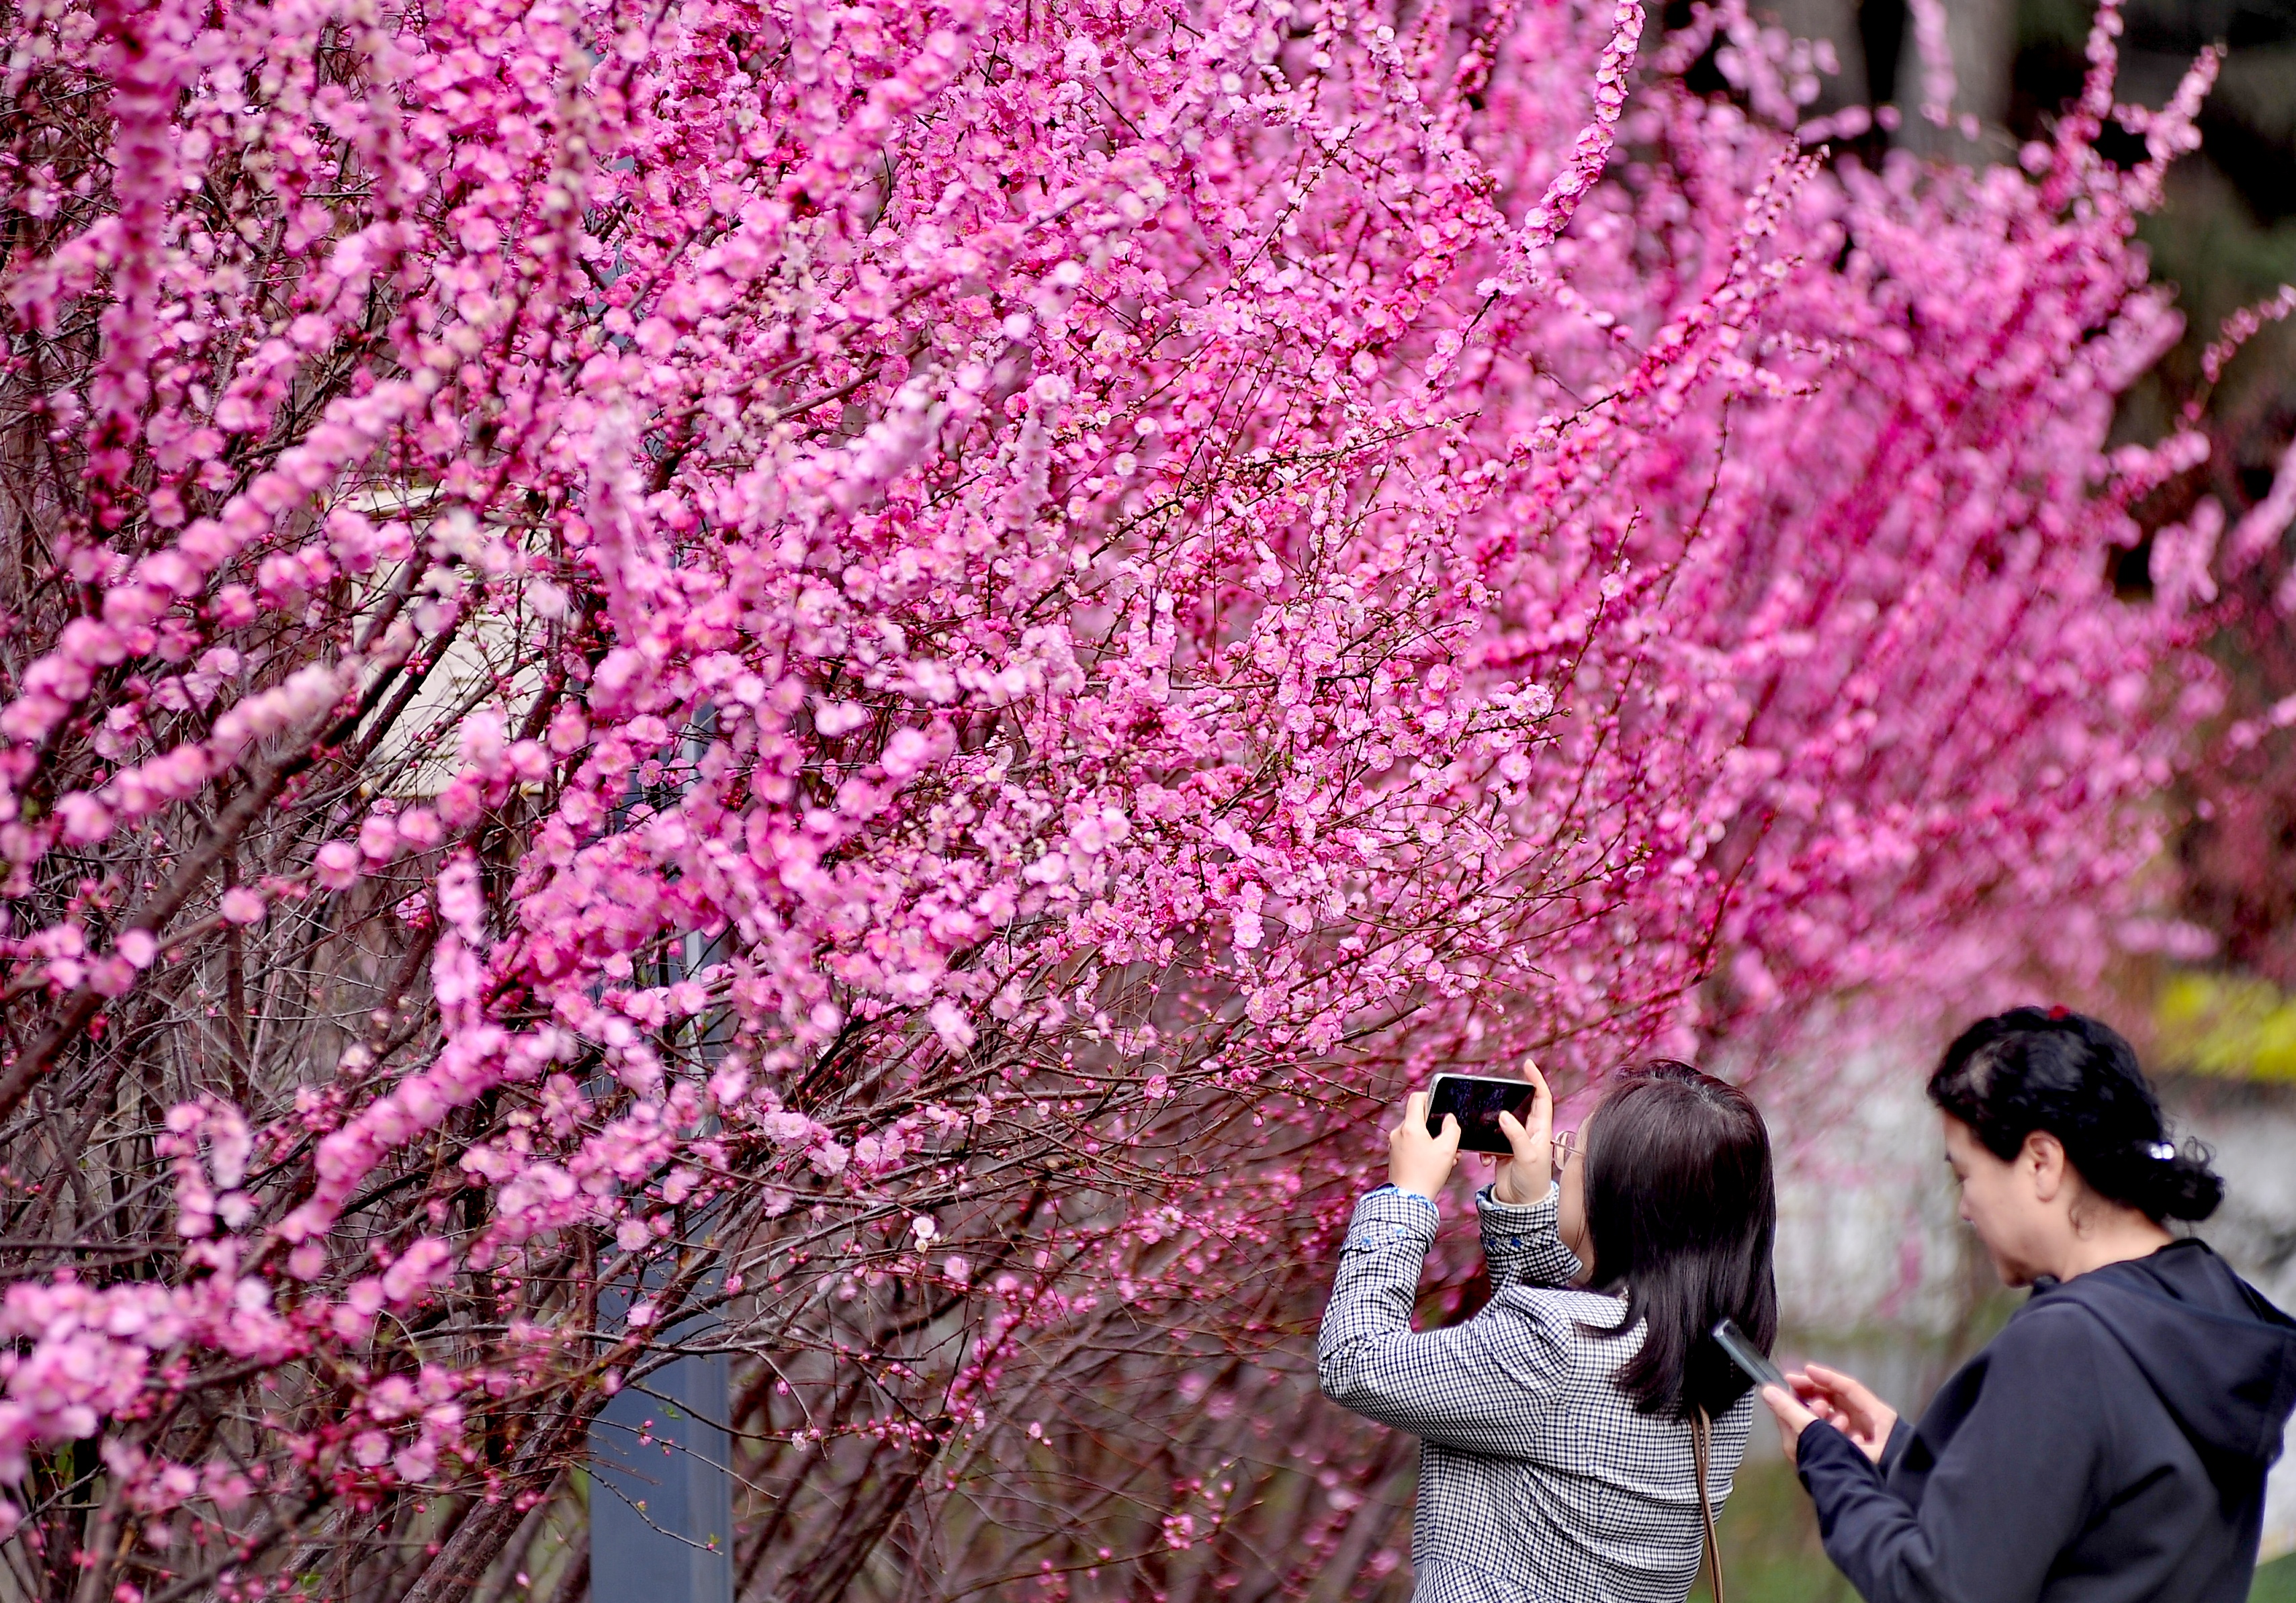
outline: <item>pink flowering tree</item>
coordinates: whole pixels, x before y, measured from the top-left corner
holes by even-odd
[[[1365,1174],[1377,1103],[1434,1065],[1540,1061],[1577,1084],[1637,1049],[1743,1050],[1814,1001],[1906,982],[1960,986],[2038,946],[2093,960],[2103,938],[2072,915],[2144,860],[2161,729],[2209,706],[2169,611],[2113,600],[2107,557],[2193,440],[2106,451],[2112,401],[2176,331],[2128,240],[2208,79],[2206,61],[2128,172],[2090,147],[2112,106],[2109,14],[2086,99],[2019,170],[1865,172],[1796,140],[1808,52],[1726,6],[1666,37],[1637,5],[1372,8],[1277,0],[493,3],[13,0],[6,80],[0,613],[0,1519],[13,1585],[54,1599],[578,1597],[584,1435],[605,1399],[697,1343],[734,1354],[744,1597],[1397,1589],[1397,1444],[1314,1404],[1298,1374],[1334,1231]],[[1734,86],[1710,101],[1684,86],[1702,57]]]
[[[2178,846],[2182,908],[2215,939],[2215,950],[2195,939],[2172,956],[2216,956],[2283,991],[2296,987],[2296,639],[2287,623],[2296,613],[2296,568],[2285,538],[2296,523],[2296,445],[2267,435],[2277,466],[2244,496],[2236,473],[2243,429],[2261,432],[2278,420],[2255,399],[2254,375],[2285,371],[2290,318],[2296,315],[2296,285],[2283,285],[2276,294],[2234,315],[2200,354],[2198,385],[2185,413],[2193,426],[2211,428],[2214,461],[2198,465],[2159,498],[2174,512],[2152,534],[2147,563],[2160,607],[2185,616],[2227,668],[2223,715],[2195,730],[2191,760],[2177,787],[2186,814]]]

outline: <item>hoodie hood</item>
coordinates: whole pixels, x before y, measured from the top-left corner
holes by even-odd
[[[2206,1244],[2186,1239],[2143,1258],[2115,1264],[2035,1293],[2034,1303],[2076,1304],[2095,1315],[2128,1354],[2217,1475],[2237,1468],[2253,1475],[2279,1457],[2286,1422],[2296,1403],[2296,1322],[2241,1279]]]

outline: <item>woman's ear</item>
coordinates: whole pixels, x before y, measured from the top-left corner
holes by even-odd
[[[2054,1134],[2041,1130],[2028,1133],[2020,1154],[2019,1168],[2030,1175],[2036,1199],[2046,1205],[2056,1203],[2066,1192],[2071,1173],[2062,1141]]]

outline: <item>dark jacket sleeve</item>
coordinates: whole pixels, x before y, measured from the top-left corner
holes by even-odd
[[[1822,1421],[1806,1427],[1798,1444],[1798,1472],[1814,1500],[1826,1553],[1868,1603],[2033,1603],[2058,1557],[2087,1525],[2095,1509],[2101,1468],[2108,1459],[2110,1412],[2097,1406],[2099,1378],[2093,1323],[2074,1310],[2038,1309],[2012,1321],[1987,1352],[1980,1394],[1940,1452],[1915,1507],[1890,1490],[1882,1472],[1845,1436]]]

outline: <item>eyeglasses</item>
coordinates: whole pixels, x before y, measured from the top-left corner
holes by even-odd
[[[1551,1145],[1553,1166],[1558,1172],[1566,1166],[1577,1149],[1577,1132],[1566,1131],[1551,1137]]]

